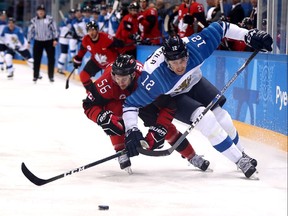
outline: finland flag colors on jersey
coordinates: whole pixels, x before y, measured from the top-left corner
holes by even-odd
[[[9,26],[5,26],[1,35],[1,37],[4,43],[9,47],[13,49],[14,49],[17,47],[19,47],[19,50],[25,50],[28,44],[26,39],[22,31],[19,27],[15,26],[15,27],[12,31],[7,27]]]
[[[173,96],[187,92],[201,79],[202,75],[200,68],[204,61],[206,59],[217,49],[223,37],[226,37],[238,40],[244,40],[244,35],[249,31],[238,27],[238,26],[224,22],[215,22],[208,27],[202,30],[200,33],[191,35],[192,36],[181,38],[186,43],[188,54],[188,61],[186,71],[183,75],[177,75],[171,70],[169,68],[162,52],[162,48],[157,49],[151,56],[149,56],[144,65],[143,71],[141,76],[138,80],[138,87],[135,92],[130,95],[126,100],[123,108],[125,119],[135,119],[135,116],[138,115],[138,108],[143,107],[151,103],[159,96],[164,94]]]

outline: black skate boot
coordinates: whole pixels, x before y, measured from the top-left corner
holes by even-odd
[[[125,152],[124,154],[123,154],[118,157],[118,161],[120,165],[120,168],[125,170],[126,171],[130,174],[132,174],[131,163],[130,159]]]
[[[12,79],[14,75],[14,73],[12,71],[7,77],[8,79]]]
[[[251,158],[241,157],[237,163],[236,163],[239,169],[241,169],[241,170],[247,178],[250,178],[256,171],[256,170],[255,166],[251,164],[250,159]]]
[[[188,160],[191,164],[200,169],[203,171],[206,171],[210,164],[210,162],[209,161],[204,159],[202,155],[200,156],[196,154],[192,157],[192,158]]]
[[[57,72],[60,74],[65,75],[65,74],[62,69],[58,69]]]
[[[258,165],[256,164],[258,164],[256,159],[252,158],[249,156],[244,152],[242,152],[243,159],[244,158],[248,158],[249,159],[251,164],[255,167]]]

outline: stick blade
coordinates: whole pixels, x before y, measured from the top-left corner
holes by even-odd
[[[148,156],[152,156],[156,157],[161,156],[167,156],[171,154],[170,149],[156,151],[144,149],[142,148],[137,148],[137,151],[142,154]]]
[[[66,89],[70,88],[69,87],[69,80],[67,78],[65,88]]]
[[[41,179],[34,175],[26,166],[24,162],[22,162],[21,167],[22,172],[28,180],[29,180],[34,184],[38,186],[39,186],[43,185],[47,183],[47,181],[43,179]]]

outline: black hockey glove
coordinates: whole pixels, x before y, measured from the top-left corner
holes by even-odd
[[[126,132],[125,143],[128,157],[131,157],[139,155],[139,153],[137,149],[138,148],[144,147],[145,148],[149,148],[149,147],[143,136],[141,132],[137,127],[131,129]]]
[[[141,42],[141,36],[139,34],[135,33],[136,34],[131,34],[127,37],[130,37],[128,38],[136,42]]]
[[[124,134],[124,124],[123,120],[115,115],[114,115],[112,111],[108,110],[107,111],[103,110],[104,111],[101,111],[97,118],[97,124],[102,127],[105,133],[110,136],[113,135],[117,135],[119,136]]]
[[[20,47],[21,46],[16,45],[15,48],[16,51],[19,51]]]
[[[267,33],[263,31],[256,29],[252,29],[248,31],[248,32],[245,36],[245,43],[257,50],[266,52],[267,51],[272,51],[272,47],[273,41],[272,37]]]
[[[76,69],[81,66],[82,62],[82,61],[81,57],[80,59],[77,55],[73,57],[73,60],[72,58],[74,68]]]
[[[184,14],[183,21],[184,23],[189,24],[193,24],[194,20],[194,16],[192,15],[186,14],[185,16]]]
[[[149,149],[153,150],[154,149],[159,149],[163,147],[165,139],[167,132],[166,128],[161,125],[158,125],[154,126],[150,126],[147,134],[145,138],[145,139],[148,143],[149,147]]]

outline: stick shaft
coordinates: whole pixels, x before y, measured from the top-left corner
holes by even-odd
[[[71,170],[69,171],[56,176],[52,177],[48,179],[42,179],[33,174],[27,167],[24,162],[22,162],[21,167],[22,172],[28,180],[29,180],[34,184],[38,186],[42,186],[43,185],[57,180],[65,177],[82,171],[92,167],[110,160],[116,158],[121,155],[125,153],[124,151],[119,151],[117,153],[107,157],[88,164]]]

